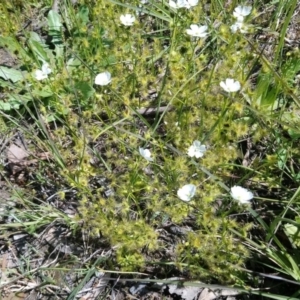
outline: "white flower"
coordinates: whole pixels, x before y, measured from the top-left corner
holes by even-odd
[[[205,145],[201,145],[201,142],[197,140],[195,140],[191,146],[190,146],[188,150],[188,154],[190,157],[194,157],[195,156],[197,158],[203,157],[203,156],[206,151],[206,147]]]
[[[44,62],[42,66],[42,71],[43,73],[48,75],[49,74],[53,71],[49,68],[49,64],[45,62]]]
[[[254,197],[252,192],[240,186],[233,186],[231,189],[231,194],[232,198],[239,201],[239,202],[243,204],[247,204],[251,202],[249,201]]]
[[[185,185],[177,191],[177,195],[181,200],[186,201],[190,201],[194,196],[196,192],[196,186],[193,184],[188,184],[186,185]]]
[[[139,147],[139,152],[143,158],[150,162],[153,161],[153,158],[151,158],[151,152],[147,149],[145,149],[141,147]]]
[[[239,29],[241,33],[246,33],[248,32],[248,28],[247,25],[246,25],[242,22],[238,22],[237,20],[237,22],[233,24],[230,28],[233,33],[236,33]]]
[[[206,25],[202,26],[199,26],[195,24],[191,24],[193,25],[190,25],[190,29],[188,29],[186,30],[187,34],[192,36],[197,37],[203,38],[204,37],[208,34],[207,31],[208,27]]]
[[[135,21],[135,17],[133,15],[129,14],[124,14],[126,15],[121,15],[120,18],[121,23],[125,26],[131,26],[133,25]]]
[[[237,18],[238,23],[239,22],[243,22],[244,18],[244,17],[248,16],[251,12],[252,8],[251,6],[237,6],[234,11],[233,14],[234,17]]]
[[[185,7],[188,9],[190,9],[192,7],[197,5],[198,4],[198,0],[187,0],[186,3]]]
[[[221,81],[220,84],[221,87],[227,92],[238,92],[236,91],[240,90],[241,86],[239,82],[240,81],[235,81],[234,79],[228,78],[224,81],[226,82]]]
[[[48,74],[49,74],[53,71],[49,68],[49,64],[45,62],[44,62],[42,66],[42,69],[40,70],[36,70],[35,73],[35,78],[38,80],[42,80],[48,78]]]
[[[190,9],[192,7],[197,5],[198,4],[198,0],[174,0],[176,1],[169,0],[169,6],[175,9],[181,8],[185,8]]]
[[[36,70],[35,73],[35,78],[40,81],[41,80],[45,79],[49,76],[46,74],[45,74],[40,70]]]
[[[179,0],[175,1],[177,0],[174,1],[170,0],[169,2],[169,6],[175,9],[181,8],[185,7],[186,3],[186,0]]]
[[[111,74],[107,71],[100,73],[95,77],[95,84],[98,85],[103,86],[108,85],[111,81]]]

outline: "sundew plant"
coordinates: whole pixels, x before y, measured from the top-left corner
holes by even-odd
[[[38,26],[28,29],[22,24],[5,24],[0,37],[0,47],[14,60],[10,66],[0,61],[0,108],[4,134],[9,129],[19,128],[25,118],[26,124],[19,129],[30,142],[28,151],[36,157],[37,150],[47,154],[47,159],[38,157],[37,169],[20,189],[38,196],[47,186],[47,200],[55,197],[64,203],[75,201],[77,212],[69,224],[73,229],[80,224],[82,230],[95,245],[112,249],[112,254],[101,267],[126,272],[142,272],[158,269],[162,278],[171,274],[182,274],[187,278],[242,285],[248,285],[253,270],[248,270],[250,260],[257,259],[264,265],[293,280],[300,280],[299,260],[291,257],[277,233],[283,232],[293,251],[297,249],[299,218],[298,214],[299,154],[299,81],[297,75],[300,69],[298,48],[286,45],[284,38],[289,32],[297,1],[287,1],[285,6],[275,1],[267,4],[256,1],[241,2],[182,0],[117,1],[113,0],[81,1],[46,4]],[[16,6],[16,13],[27,5],[28,12],[42,7],[34,2]],[[4,18],[11,16],[11,9],[8,3],[0,5]],[[4,169],[1,174],[11,180]]]
[[[119,123],[108,130],[104,129],[101,136],[98,131],[89,133],[95,141],[104,140],[104,145],[94,150],[104,162],[99,162],[98,167],[102,168],[101,175],[106,182],[92,198],[82,193],[81,212],[84,219],[89,218],[86,223],[95,235],[100,233],[109,239],[110,243],[117,246],[117,260],[123,270],[137,270],[145,264],[144,253],[156,253],[168,247],[160,237],[158,229],[170,222],[180,226],[188,226],[182,240],[174,241],[174,262],[180,269],[185,270],[192,276],[208,273],[230,281],[225,274],[234,274],[248,256],[248,251],[233,234],[231,229],[238,231],[241,236],[245,236],[251,224],[238,224],[235,219],[228,217],[226,211],[220,213],[214,207],[214,202],[218,199],[225,202],[230,199],[229,189],[217,176],[229,171],[228,163],[233,163],[238,156],[237,140],[248,133],[247,123],[239,118],[243,117],[245,99],[238,92],[241,87],[240,80],[247,76],[245,68],[240,68],[241,58],[229,61],[220,58],[219,66],[209,67],[212,49],[222,46],[229,57],[231,51],[227,44],[233,43],[232,36],[228,33],[228,42],[223,41],[227,35],[214,29],[208,18],[198,18],[204,14],[200,4],[176,9],[170,3],[146,3],[131,9],[118,4],[104,4],[100,2],[91,12],[98,28],[103,27],[103,35],[111,41],[110,45],[95,50],[94,58],[102,62],[103,67],[93,71],[100,72],[96,77],[95,96],[102,111],[101,102],[107,109],[103,125],[109,120],[110,124]],[[143,108],[152,108],[154,115],[151,119],[139,111]],[[81,173],[78,182],[83,180],[88,188],[87,174]],[[237,35],[234,39],[239,43],[244,38]],[[104,197],[105,189],[109,190],[109,197]],[[191,191],[185,191],[185,187],[192,187]],[[224,88],[221,78],[227,82]],[[234,76],[237,80],[227,78]]]

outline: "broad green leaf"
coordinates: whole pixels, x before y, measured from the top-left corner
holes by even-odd
[[[31,100],[30,96],[15,94],[17,95],[11,94],[13,95],[9,95],[9,97],[5,100],[7,101],[0,101],[0,110],[7,111],[9,111],[13,109],[19,109],[21,105],[25,104],[26,103]]]
[[[272,79],[272,74],[268,73],[269,74],[261,74],[258,79],[258,82],[257,87],[254,94],[253,95],[253,99],[251,102],[257,106],[265,111],[272,111],[277,109],[283,105],[283,100],[282,102],[279,96],[281,89],[280,85],[279,85],[275,83],[273,77]]]
[[[8,101],[12,104],[25,104],[32,100],[32,99],[31,95],[27,94],[22,95],[16,94],[12,94],[8,97]]]
[[[23,79],[23,74],[20,70],[12,69],[14,68],[9,68],[4,66],[0,66],[0,77],[6,80],[10,80],[14,83]]]
[[[300,130],[290,129],[288,129],[288,134],[289,134],[291,138],[295,140],[300,138]]]
[[[50,10],[48,14],[47,20],[48,20],[49,31],[56,31],[60,32],[62,27],[61,19],[59,14],[56,12],[52,10]],[[51,35],[50,32],[49,34]]]
[[[116,56],[112,54],[113,55],[110,55],[104,60],[99,63],[99,67],[100,66],[105,68],[111,65],[116,63],[117,59],[116,61]]]
[[[50,10],[48,14],[48,18],[49,34],[52,38],[52,42],[55,46],[55,50],[57,58],[58,57],[62,57],[64,52],[64,48],[62,34],[61,30],[62,26],[60,15],[56,12],[52,10]]]
[[[49,123],[55,121],[57,119],[54,114],[51,114],[47,115],[45,119],[47,123]]]
[[[45,44],[42,38],[35,32],[31,31],[30,34],[30,38],[28,38],[32,41],[35,41],[39,43],[45,47]]]
[[[300,247],[300,232],[299,227],[296,226],[292,224],[285,224],[284,227],[284,231],[289,238],[291,242],[294,246]]]
[[[95,91],[93,87],[86,82],[82,81],[81,82],[77,82],[75,85],[75,88],[81,95],[78,96],[83,96],[83,100],[87,100],[93,95]]]
[[[0,110],[4,111],[8,111],[12,109],[13,108],[11,104],[8,102],[0,101]],[[19,108],[18,106],[17,108]]]
[[[64,53],[64,49],[63,45],[56,45],[55,48],[56,57],[62,57]]]
[[[43,42],[43,41],[36,33],[32,32],[30,33],[30,37],[28,41],[28,45],[29,45],[33,53],[34,53],[38,60],[43,61],[49,61],[47,53],[45,49],[45,45]]]
[[[11,83],[4,80],[0,79],[0,86],[3,87],[10,87],[11,85]]]
[[[73,69],[75,69],[79,66],[81,65],[81,61],[77,58],[71,57],[73,58],[70,58],[67,62],[67,69],[70,73]]]
[[[84,6],[81,6],[79,11],[76,15],[77,19],[79,20],[81,24],[86,25],[89,21],[89,11],[88,7]]]
[[[46,52],[40,43],[39,43],[35,41],[31,41],[30,44],[32,50],[40,61],[48,61],[47,53]]]
[[[49,86],[45,86],[42,90],[34,90],[32,91],[32,95],[35,97],[40,97],[44,98],[49,97],[53,95],[53,93]]]

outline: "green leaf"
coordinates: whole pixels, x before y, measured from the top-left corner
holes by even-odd
[[[76,15],[77,19],[79,20],[82,25],[86,25],[89,21],[89,11],[88,7],[85,6],[81,6],[79,11]]]
[[[267,112],[268,111],[273,111],[283,106],[284,103],[280,96],[281,88],[280,84],[276,83],[271,73],[269,73],[259,74],[257,86],[253,95],[253,100],[251,100],[252,103],[256,105],[261,109]]]
[[[111,54],[113,55],[109,55],[105,60],[103,60],[99,63],[99,67],[100,66],[105,68],[111,65],[116,63],[117,60],[115,55]]]
[[[40,97],[44,98],[49,97],[53,95],[53,93],[49,86],[45,86],[42,90],[34,90],[32,91],[32,95],[35,97]]]
[[[0,101],[0,110],[7,111],[9,111],[13,109],[19,109],[22,104],[26,103],[31,100],[30,96],[14,94],[12,94],[5,100],[7,101]]]
[[[12,69],[14,68],[9,68],[4,66],[0,66],[0,77],[6,80],[10,80],[14,83],[23,79],[23,74],[20,70]]]
[[[32,50],[40,61],[48,61],[47,53],[46,52],[40,43],[36,41],[31,41],[30,44]]]
[[[62,24],[60,19],[60,15],[56,12],[52,10],[50,10],[48,14],[47,20],[48,20],[49,31],[56,31],[60,32],[62,27]],[[49,34],[51,35],[50,32]]]
[[[296,226],[292,224],[285,224],[284,227],[284,231],[289,238],[291,242],[294,246],[300,247],[300,231],[299,226]]]
[[[12,109],[12,107],[10,103],[2,101],[0,101],[0,110],[3,111],[8,111]]]
[[[31,32],[30,35],[30,37],[28,41],[28,45],[29,45],[33,53],[34,53],[38,60],[43,61],[47,61],[49,60],[48,57],[46,50],[45,51],[46,46],[43,41],[35,32]]]
[[[62,57],[64,52],[63,40],[62,33],[61,28],[62,30],[62,25],[60,15],[56,12],[52,10],[50,10],[48,14],[48,18],[49,34],[52,38],[52,42],[55,46],[55,50],[57,58],[58,57]]]
[[[77,58],[71,57],[73,58],[70,58],[67,62],[67,69],[70,73],[73,69],[75,69],[79,66],[81,65],[81,61]]]
[[[93,95],[95,91],[93,87],[89,84],[87,82],[81,81],[82,82],[77,82],[75,85],[75,89],[82,95],[84,99],[82,100],[87,100]]]
[[[0,79],[0,86],[3,87],[11,87],[11,83],[8,82],[4,80]]]
[[[29,39],[32,41],[35,41],[39,43],[44,47],[46,46],[43,39],[35,32],[32,31],[29,33],[30,35]]]

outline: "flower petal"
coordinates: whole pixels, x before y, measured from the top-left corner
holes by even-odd
[[[241,86],[239,81],[235,81],[234,79],[228,78],[224,81],[226,82],[221,81],[220,84],[221,87],[227,92],[236,92],[240,90]]]
[[[111,74],[107,71],[100,73],[95,77],[95,84],[98,85],[103,86],[108,85],[111,81]]]
[[[231,194],[232,198],[238,201],[243,204],[247,204],[250,203],[250,200],[253,199],[254,196],[252,192],[240,186],[233,186],[231,189]]]
[[[34,76],[38,81],[39,79],[39,81],[47,78],[49,76],[46,74],[41,70],[36,70],[34,74]]]
[[[121,23],[125,26],[131,26],[133,25],[135,21],[135,17],[133,15],[129,14],[124,14],[126,15],[121,15],[120,18]]]
[[[51,73],[52,71],[49,66],[49,64],[45,62],[44,64],[43,62],[42,68],[42,72],[47,75]]]
[[[153,158],[151,158],[151,154],[150,150],[142,148],[143,147],[139,147],[139,152],[142,157],[148,161],[151,161],[149,162],[153,161]]]
[[[186,185],[185,185],[177,191],[177,196],[182,200],[187,202],[191,200],[194,196],[196,192],[196,186],[193,184],[188,184]]]

